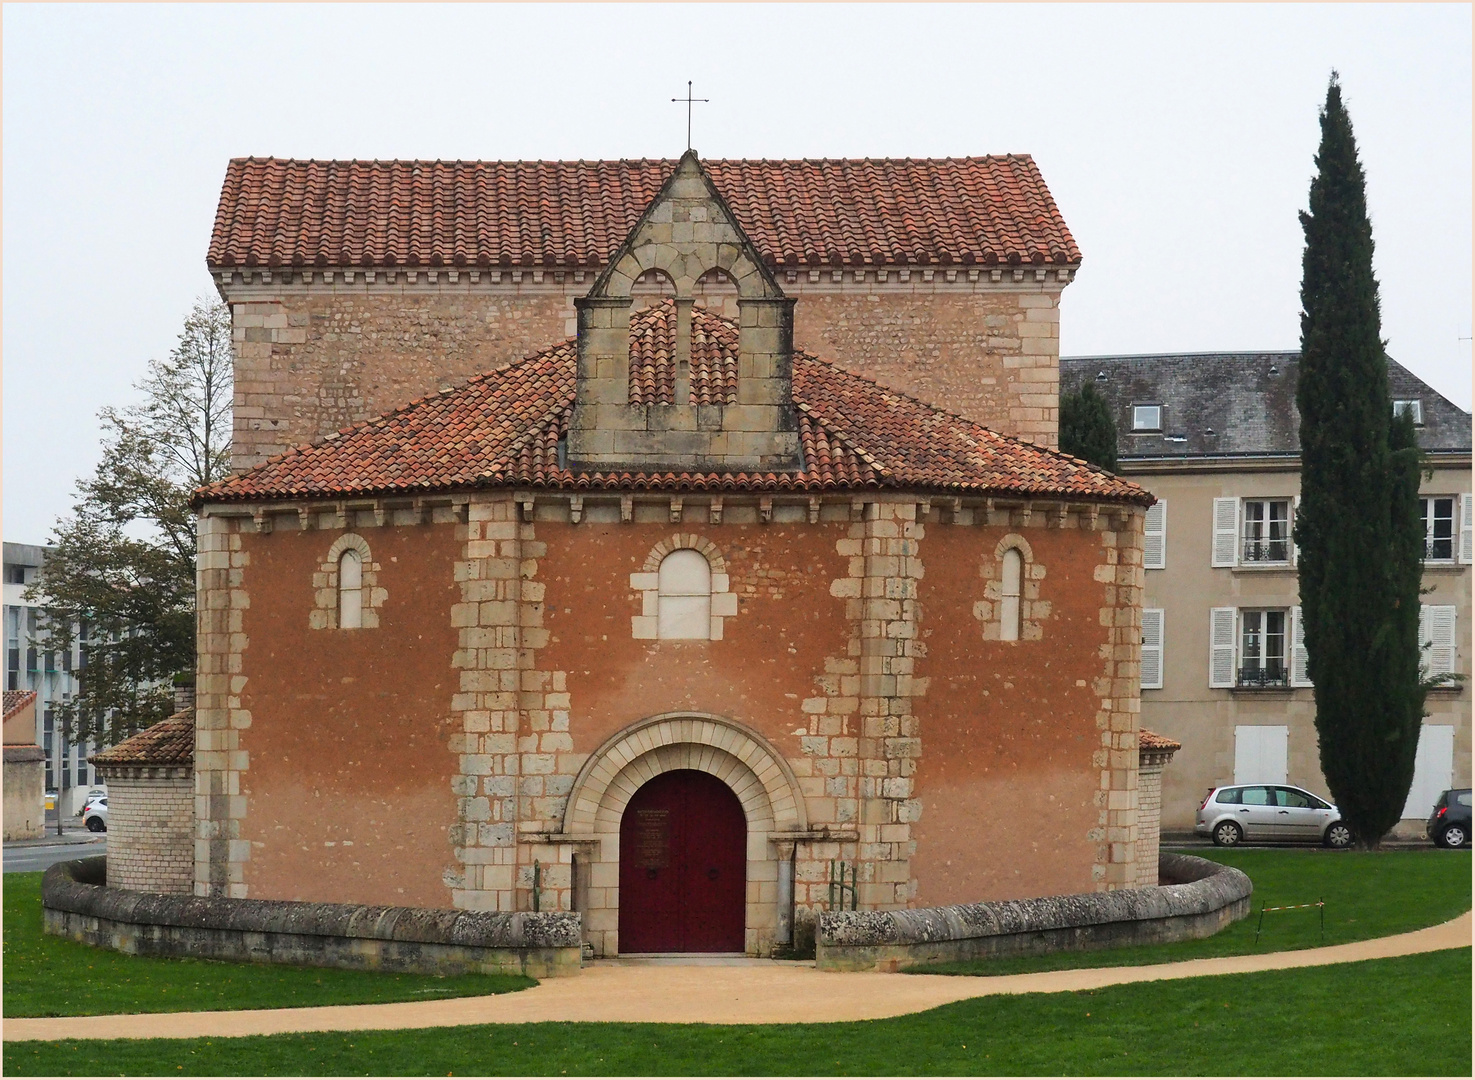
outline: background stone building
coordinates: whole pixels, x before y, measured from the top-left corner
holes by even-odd
[[[45,825],[43,776],[44,772],[44,755],[35,738],[36,728],[35,710],[36,696],[34,691],[6,690],[3,695],[3,815],[5,840],[32,839],[44,835]]]
[[[856,885],[840,902],[878,908],[1119,888],[1156,877],[1137,850],[1138,672],[1143,491],[1054,452],[1058,299],[1080,256],[1028,158],[919,162],[715,162],[676,163],[231,163],[209,263],[234,314],[237,342],[237,464],[255,468],[201,492],[194,891],[207,894],[581,913],[597,951],[765,951],[832,895],[840,862]]]
[[[1315,707],[1299,636],[1296,554],[1289,532],[1300,487],[1299,416],[1295,402],[1297,352],[1072,357],[1062,361],[1062,384],[1070,390],[1089,380],[1111,403],[1117,424],[1119,473],[1147,487],[1159,500],[1147,517],[1142,700],[1143,724],[1183,743],[1171,769],[1164,773],[1162,827],[1169,830],[1191,830],[1198,805],[1210,786],[1231,783],[1292,783],[1327,797],[1314,724]],[[1422,625],[1429,671],[1462,674],[1468,681],[1430,692],[1412,788],[1399,833],[1420,835],[1437,796],[1448,787],[1470,785],[1471,495],[1471,418],[1398,363],[1390,361],[1390,390],[1397,407],[1412,410],[1432,474],[1422,481],[1426,550]]]

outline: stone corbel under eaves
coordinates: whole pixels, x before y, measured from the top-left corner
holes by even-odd
[[[324,293],[393,294],[412,292],[565,295],[571,298],[587,294],[603,267],[593,266],[584,268],[376,267],[286,267],[208,268],[219,293],[227,303],[261,301],[288,294]],[[1057,291],[1074,280],[1080,265],[995,264],[960,266],[854,267],[773,267],[772,274],[790,295],[843,293],[859,289],[869,293]]]

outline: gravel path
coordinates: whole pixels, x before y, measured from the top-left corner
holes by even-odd
[[[678,963],[595,962],[576,977],[549,979],[528,990],[503,995],[419,1002],[281,1009],[48,1018],[4,1019],[5,1040],[226,1037],[312,1031],[381,1030],[542,1021],[621,1021],[730,1024],[850,1021],[897,1016],[984,995],[1081,990],[1134,982],[1286,969],[1416,954],[1472,945],[1472,920],[1469,912],[1444,924],[1394,936],[1308,950],[1191,960],[1151,966],[1083,969],[987,977],[818,972],[811,964],[774,962]]]

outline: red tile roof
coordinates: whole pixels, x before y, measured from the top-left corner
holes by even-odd
[[[569,490],[742,490],[787,491],[870,490],[949,491],[1117,501],[1151,505],[1153,497],[1137,485],[1098,470],[1080,460],[1006,437],[799,351],[793,356],[793,397],[798,410],[805,468],[796,473],[574,473],[558,465],[558,442],[565,437],[575,391],[576,345],[571,339],[518,362],[278,456],[252,470],[198,490],[194,502],[403,494],[509,486]],[[671,401],[670,344],[675,307],[668,301],[633,315],[631,390],[645,400]],[[694,361],[692,383],[731,400],[737,334],[731,322],[698,307],[693,313],[693,336],[709,343]]]
[[[35,700],[37,695],[35,691],[7,690],[3,692],[3,719],[8,719]]]
[[[107,750],[91,755],[88,760],[95,765],[104,766],[192,764],[194,759],[195,739],[195,711],[191,709],[176,714],[145,729]]]
[[[1139,730],[1139,748],[1143,750],[1176,750],[1181,749],[1181,743],[1143,728]]]
[[[247,158],[229,162],[207,258],[210,267],[331,266],[597,267],[606,263],[678,163],[668,160],[543,162],[335,161]],[[713,159],[702,164],[747,234],[770,265],[778,267],[1011,264],[1078,264],[1082,257],[1032,158],[1025,154],[971,158],[783,161]]]

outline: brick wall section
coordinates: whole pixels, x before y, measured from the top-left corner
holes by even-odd
[[[1156,759],[1147,759],[1146,754],[1139,769],[1138,784],[1138,817],[1137,862],[1135,880],[1136,887],[1156,886],[1158,882],[1158,858],[1160,843],[1161,785],[1164,761]]]
[[[594,273],[499,272],[483,273],[421,271],[411,275],[379,272],[371,285],[360,272],[352,284],[325,285],[319,272],[308,287],[301,271],[267,284],[222,284],[221,292],[231,304],[236,354],[232,468],[242,470],[292,447],[443,389],[575,335],[574,298],[590,291]],[[905,283],[894,269],[883,283],[875,273],[804,272],[777,276],[786,294],[794,298],[794,345],[1001,431],[1055,447],[1057,428],[1059,298],[1065,284],[1052,275],[1049,281],[969,281],[966,271],[948,283],[944,271],[909,272]],[[709,304],[735,315],[735,299],[714,294]],[[636,295],[635,307],[656,298]]]
[[[850,283],[838,291],[804,295],[795,307],[795,344],[940,408],[972,418],[997,431],[1055,449],[1058,442],[1059,283],[1051,283],[1050,290],[946,293],[923,291],[893,293]]]
[[[109,816],[108,886],[143,892],[191,894],[194,887],[194,791],[192,771],[186,767],[147,767],[114,771],[108,775]]]

